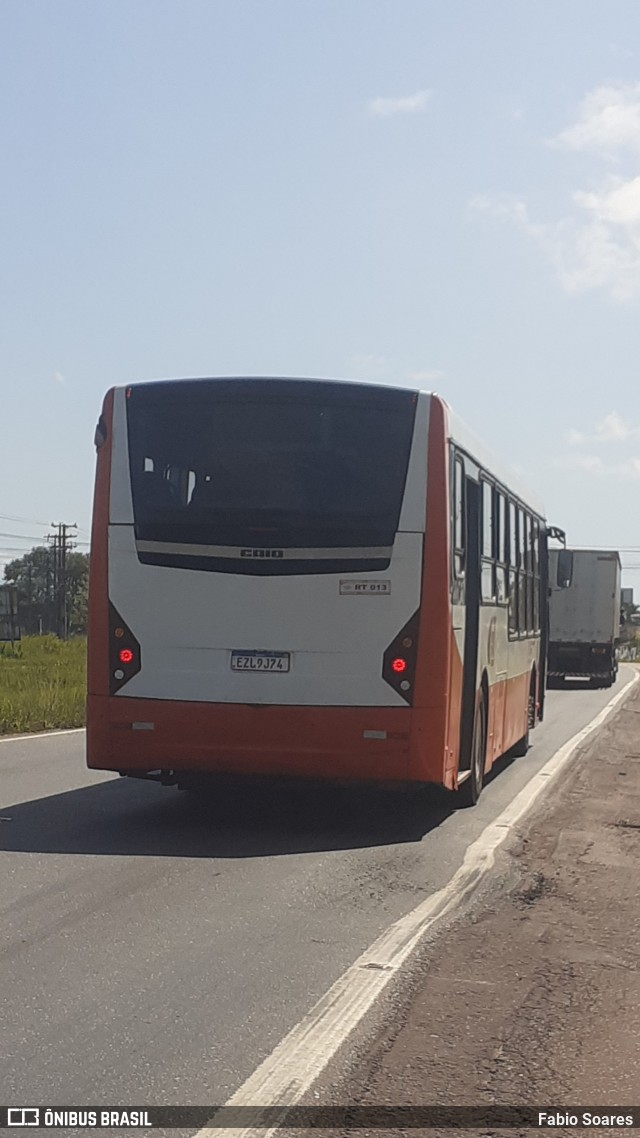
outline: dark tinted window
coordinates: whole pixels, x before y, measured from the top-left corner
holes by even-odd
[[[495,556],[497,525],[498,519],[495,504],[496,499],[493,486],[484,477],[480,482],[482,493],[482,562],[481,581],[482,599],[485,603],[495,599],[496,586],[495,581]]]
[[[496,520],[494,510],[494,506],[493,487],[489,482],[483,479],[481,483],[482,488],[483,510],[482,516],[483,520],[482,526],[483,540],[483,546],[482,553],[483,557],[491,559],[495,554],[494,528]]]
[[[466,529],[464,484],[465,486],[465,474],[463,460],[457,456],[454,463],[453,517],[453,542],[454,564],[454,577],[459,578],[463,577],[465,569]]]
[[[296,380],[187,381],[131,387],[127,399],[129,448],[136,536],[139,542],[174,545],[320,550],[332,548],[350,550],[352,559],[337,568],[379,568],[388,563],[389,554],[353,558],[356,550],[389,549],[395,539],[403,496],[413,428],[416,396],[407,391]],[[260,565],[219,558],[208,551],[183,552],[167,549],[139,551],[140,558],[155,563],[233,571],[267,572],[334,571],[335,563],[308,557],[294,565],[290,559]]]

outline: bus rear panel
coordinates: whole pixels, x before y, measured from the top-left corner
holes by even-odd
[[[108,657],[108,669],[89,686],[89,765],[129,772],[169,771],[224,772],[400,781],[425,775],[410,762],[419,624],[423,591],[423,557],[427,484],[428,396],[405,390],[335,382],[248,379],[152,383],[114,390],[104,407],[98,464],[109,465],[107,533],[94,531],[94,558],[105,561],[106,589],[97,583],[91,597],[90,653]]]

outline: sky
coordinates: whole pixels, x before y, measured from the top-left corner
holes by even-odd
[[[112,385],[168,377],[257,374],[347,377],[438,390],[501,460],[517,469],[545,503],[549,521],[566,529],[569,545],[622,549],[624,583],[640,593],[640,11],[637,0],[482,0],[119,0],[0,0],[0,566],[42,540],[54,522],[77,523],[79,549],[88,549],[95,456],[92,437],[104,393]]]

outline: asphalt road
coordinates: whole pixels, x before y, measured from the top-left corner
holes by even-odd
[[[213,803],[194,801],[174,790],[86,771],[83,732],[0,741],[0,894],[3,1007],[0,1052],[0,1102],[72,1105],[222,1104],[332,983],[386,927],[448,881],[463,859],[465,849],[550,756],[603,708],[631,674],[624,666],[615,689],[549,691],[545,723],[536,729],[529,756],[500,766],[475,809],[454,811],[445,795],[417,799],[351,791],[229,793]]]

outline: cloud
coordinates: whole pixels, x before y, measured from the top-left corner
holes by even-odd
[[[377,116],[386,118],[401,114],[425,113],[431,94],[430,90],[424,89],[416,92],[412,95],[400,97],[377,97],[369,102],[368,108],[371,113]]]
[[[640,428],[635,427],[621,417],[616,411],[612,411],[595,424],[594,432],[588,435],[573,428],[568,431],[565,437],[565,442],[571,447],[579,447],[587,444],[591,446],[601,443],[612,443],[619,444],[640,437]]]
[[[587,433],[571,428],[565,436],[564,442],[572,449],[572,453],[565,453],[552,461],[551,465],[557,468],[582,472],[588,474],[613,478],[626,481],[640,478],[640,458],[635,454],[629,452],[633,443],[635,449],[640,438],[640,428],[627,421],[617,411],[611,411],[595,424],[593,431]],[[581,447],[588,447],[588,451],[582,451]]]
[[[474,195],[469,201],[469,206],[473,211],[490,215],[497,218],[505,218],[528,223],[527,204],[508,195],[486,195]]]
[[[638,429],[633,427],[623,419],[617,412],[613,411],[604,417],[600,422],[596,424],[596,434],[602,441],[623,441],[638,435]]]
[[[561,286],[570,295],[595,290],[604,291],[615,303],[628,303],[640,297],[640,174],[637,167],[640,150],[640,83],[602,85],[587,94],[580,105],[576,122],[549,141],[556,150],[591,152],[600,160],[631,158],[631,167],[615,177],[605,173],[588,189],[575,189],[568,194],[569,208],[556,220],[538,220],[532,217],[526,201],[501,195],[476,196],[470,203],[474,210],[512,221],[536,244],[552,267]]]
[[[640,458],[636,457],[632,457],[619,464],[611,469],[611,473],[626,480],[631,480],[640,479]]]
[[[525,201],[503,197],[477,196],[469,202],[473,210],[515,223],[536,244],[554,269],[561,286],[569,295],[602,288],[616,303],[627,303],[640,296],[640,177],[624,181],[618,178],[600,193],[575,192],[572,197],[574,213],[554,222],[540,222],[532,219]]]
[[[632,58],[635,56],[635,52],[627,46],[623,46],[616,43],[611,43],[609,46],[610,53],[615,57],[627,60]]]
[[[586,471],[592,473],[605,473],[607,469],[603,461],[599,456],[593,455],[575,455],[565,456],[552,460],[552,466],[565,469]]]
[[[55,371],[53,374],[53,381],[62,386],[66,386],[66,382],[65,378],[60,371]]]
[[[578,472],[599,477],[606,477],[621,481],[626,481],[640,479],[640,458],[635,456],[628,458],[621,462],[609,463],[604,462],[600,456],[591,454],[581,455],[574,454],[553,459],[551,463],[554,468]]]
[[[445,375],[444,371],[437,369],[430,370],[423,370],[410,373],[409,378],[411,381],[419,383],[422,382],[437,382],[443,379]]]
[[[624,150],[640,151],[640,83],[632,84],[606,85],[598,87],[586,95],[581,104],[577,121],[551,140],[551,145],[575,151],[591,150],[611,154]]]
[[[379,380],[384,378],[388,378],[392,370],[388,362],[384,357],[371,353],[357,354],[352,356],[349,362],[349,372],[355,378],[371,380]]]
[[[582,445],[587,441],[586,436],[581,432],[571,428],[567,433],[566,437],[566,441],[568,445],[573,447]]]

